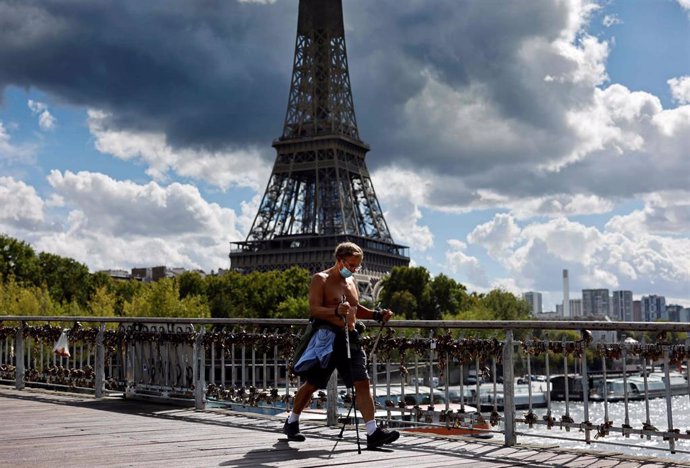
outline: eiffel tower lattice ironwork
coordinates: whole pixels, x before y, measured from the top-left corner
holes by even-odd
[[[236,247],[230,251],[231,269],[244,272],[283,269],[298,265],[315,272],[333,266],[333,249],[338,243],[348,240],[358,243],[365,253],[364,274],[376,279],[396,266],[408,266],[407,248],[394,243],[377,198],[364,159],[370,147],[360,140],[353,106],[346,50],[341,0],[300,0],[298,25],[292,78],[287,109],[282,136],[273,142],[277,155],[271,176],[257,214],[246,241],[234,243]]]

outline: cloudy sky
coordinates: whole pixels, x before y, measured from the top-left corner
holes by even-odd
[[[560,301],[562,268],[570,270],[572,298],[584,288],[631,289],[635,295],[664,294],[669,302],[690,306],[690,0],[522,0],[343,0],[352,87],[361,138],[373,147],[366,160],[395,241],[409,246],[413,263],[452,277],[478,292],[499,286],[514,292],[542,291],[546,310]],[[297,0],[188,1],[0,0],[0,232],[25,240],[37,249],[75,258],[94,270],[159,265],[215,270],[228,267],[229,242],[244,240],[264,191],[275,155],[270,142],[281,134],[289,87],[297,19]]]

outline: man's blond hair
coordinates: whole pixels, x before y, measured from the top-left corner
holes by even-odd
[[[353,256],[363,258],[364,254],[361,248],[356,244],[352,242],[343,242],[338,245],[335,250],[334,255],[337,260]]]

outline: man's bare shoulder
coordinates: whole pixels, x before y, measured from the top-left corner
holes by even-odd
[[[312,278],[312,283],[325,283],[328,278],[328,270],[320,272],[314,274]]]

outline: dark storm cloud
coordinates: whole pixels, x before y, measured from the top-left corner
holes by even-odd
[[[24,1],[0,3],[0,88],[10,85],[39,88],[66,102],[94,107],[111,113],[116,127],[135,130],[164,131],[173,145],[216,147],[230,143],[269,142],[271,137],[279,135],[288,91],[296,18],[296,3],[280,2],[274,5],[220,1],[190,2],[186,1],[158,2],[139,1],[103,2],[90,1]]]
[[[268,144],[281,130],[289,86],[298,1],[281,1],[268,5],[230,1],[187,2],[182,0],[162,3],[134,1],[5,1],[0,4],[0,86],[37,87],[71,103],[96,107],[112,113],[115,125],[122,128],[165,131],[172,144],[213,146],[251,142]],[[556,121],[547,108],[540,108],[533,92],[515,81],[515,49],[526,35],[543,34],[554,37],[562,27],[564,7],[547,3],[466,2],[366,1],[344,1],[345,17],[353,86],[362,134],[381,152],[375,164],[400,153],[401,148],[388,138],[400,124],[402,105],[420,90],[425,81],[418,72],[428,68],[451,86],[462,87],[472,80],[486,81],[494,102],[509,119],[512,115],[539,125],[553,125]],[[402,155],[414,159],[419,149]],[[419,146],[430,143],[414,140]]]
[[[620,198],[656,189],[650,186],[634,192],[628,180],[642,181],[650,155],[630,159],[625,168],[627,180],[615,174],[618,156],[610,149],[556,171],[536,170],[570,156],[581,142],[567,115],[593,104],[595,84],[590,80],[545,80],[547,75],[566,76],[579,66],[575,59],[561,55],[550,45],[571,28],[574,6],[570,2],[476,0],[346,0],[343,7],[352,87],[360,134],[373,149],[367,160],[371,170],[393,164],[431,175],[436,185],[436,202],[440,206],[469,206],[481,188],[516,198],[562,193],[592,193]],[[164,132],[173,147],[236,148],[248,145],[269,148],[272,140],[281,134],[292,68],[298,0],[279,0],[275,3],[216,1],[20,1],[0,0],[0,89],[9,85],[36,87],[63,101],[110,112],[108,128]],[[669,167],[655,165],[660,182],[668,175],[683,173],[674,169],[672,160]]]
[[[524,67],[517,59],[519,49],[525,40],[536,36],[554,40],[566,25],[566,8],[562,2],[444,1],[405,2],[390,0],[382,0],[374,2],[357,1],[347,5],[346,18],[352,25],[347,37],[355,100],[366,104],[358,106],[361,133],[391,134],[402,123],[403,107],[409,98],[420,92],[426,81],[420,72],[428,71],[453,89],[462,89],[474,82],[481,82],[486,88],[490,100],[505,119],[515,119],[541,129],[559,130],[563,124],[561,111],[543,98],[543,89],[532,82],[532,77],[523,77]],[[426,151],[434,151],[435,141],[421,141],[412,137],[400,150],[405,156],[410,143],[420,145],[408,153],[412,160],[426,144]],[[477,153],[457,155],[471,163],[477,160]],[[370,140],[375,141],[380,138],[372,134]]]

